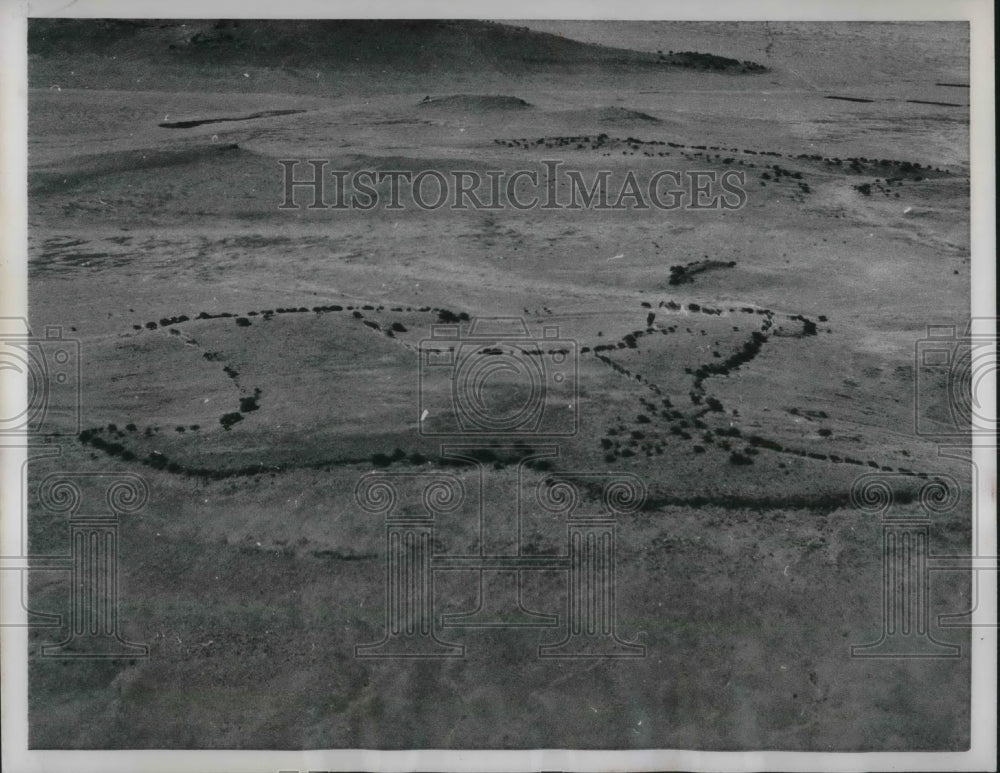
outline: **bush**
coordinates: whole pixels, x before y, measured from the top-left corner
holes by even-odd
[[[228,430],[236,423],[243,420],[243,415],[239,412],[231,412],[223,415],[219,420],[224,429]]]

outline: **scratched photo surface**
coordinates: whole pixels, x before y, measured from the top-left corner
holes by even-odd
[[[966,23],[767,23],[31,19],[29,29],[29,346],[41,386],[23,495],[27,510],[30,747],[37,749],[443,749],[964,750],[970,739],[969,611],[976,603],[974,582],[950,557],[968,555],[973,539],[968,441],[977,424],[969,390],[969,31]]]

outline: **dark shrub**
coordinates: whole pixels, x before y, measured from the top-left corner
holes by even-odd
[[[228,430],[236,423],[243,420],[243,415],[238,412],[231,412],[223,415],[219,420],[224,429]]]

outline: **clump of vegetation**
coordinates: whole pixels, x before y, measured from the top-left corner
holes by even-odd
[[[240,398],[240,413],[248,413],[259,409],[258,399],[260,395],[260,389],[255,389],[254,395]]]
[[[732,451],[729,458],[730,463],[740,466],[750,465],[753,464],[753,460],[751,456],[747,455],[738,451]]]
[[[232,412],[222,415],[219,420],[224,429],[228,430],[235,424],[244,419],[243,415],[239,412]]]
[[[463,321],[469,321],[470,317],[466,312],[461,312],[457,314],[446,309],[437,309],[439,322],[453,324]]]
[[[716,398],[710,396],[706,398],[705,402],[710,411],[716,412],[720,412],[724,411],[724,407],[722,403]]]
[[[736,266],[736,262],[732,261],[726,262],[706,259],[704,260],[691,262],[683,265],[670,266],[670,278],[668,283],[671,285],[678,285],[693,282],[693,278],[696,274],[715,269],[728,268],[732,268]]]
[[[675,52],[671,51],[665,58],[660,51],[658,57],[660,61],[668,62],[677,66],[694,69],[713,71],[718,71],[734,70],[744,74],[751,73],[762,73],[767,71],[766,67],[758,63],[748,60],[742,61],[732,58],[692,51],[683,51]]]

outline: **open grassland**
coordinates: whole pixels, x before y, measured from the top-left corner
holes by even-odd
[[[901,512],[919,513],[918,489],[936,475],[953,475],[967,491],[958,507],[932,523],[932,553],[967,552],[971,536],[968,470],[913,433],[914,343],[931,323],[958,324],[969,298],[968,106],[964,83],[967,41],[959,25],[818,25],[665,25],[535,25],[533,30],[489,23],[217,25],[204,21],[138,25],[32,24],[30,101],[30,311],[33,328],[58,325],[82,343],[82,432],[61,437],[62,456],[32,464],[31,483],[59,469],[140,472],[152,491],[147,509],[121,525],[121,621],[128,638],[151,646],[147,661],[56,661],[36,657],[38,644],[61,639],[58,629],[32,632],[31,745],[38,748],[536,747],[862,750],[959,749],[968,743],[969,660],[862,660],[848,654],[881,634],[881,522],[850,506],[851,483],[864,472],[896,473]],[[421,399],[447,403],[448,382],[421,383],[418,350],[435,325],[498,316],[523,317],[532,335],[551,325],[576,353],[577,370],[564,410],[577,422],[556,455],[528,462],[530,448],[485,442],[478,460],[524,500],[549,473],[632,472],[647,485],[646,504],[617,523],[618,637],[646,645],[645,659],[538,660],[536,647],[562,638],[556,629],[448,629],[446,640],[467,645],[464,660],[355,660],[353,647],[382,638],[385,524],[355,505],[354,486],[368,472],[451,472],[474,492],[478,468],[441,457],[438,410],[421,421]],[[748,197],[741,209],[419,209],[404,195],[402,210],[282,209],[282,159],[316,158],[340,170],[517,170],[555,161],[583,173],[647,179],[659,170],[739,172]],[[564,553],[565,525],[526,506],[519,534],[524,554]],[[564,575],[524,572],[527,607],[554,614],[567,604]],[[440,572],[436,612],[453,614],[476,606],[474,572]],[[482,535],[462,512],[437,525],[440,551],[476,551]],[[35,507],[29,524],[32,549],[65,552],[66,522]],[[969,583],[961,573],[934,575],[932,609],[959,612],[969,603]],[[65,605],[65,576],[33,573],[31,608],[60,611]],[[502,408],[518,384],[500,381],[486,398]],[[939,640],[968,645],[962,630],[934,631]],[[70,427],[69,406],[54,404],[52,421]]]

